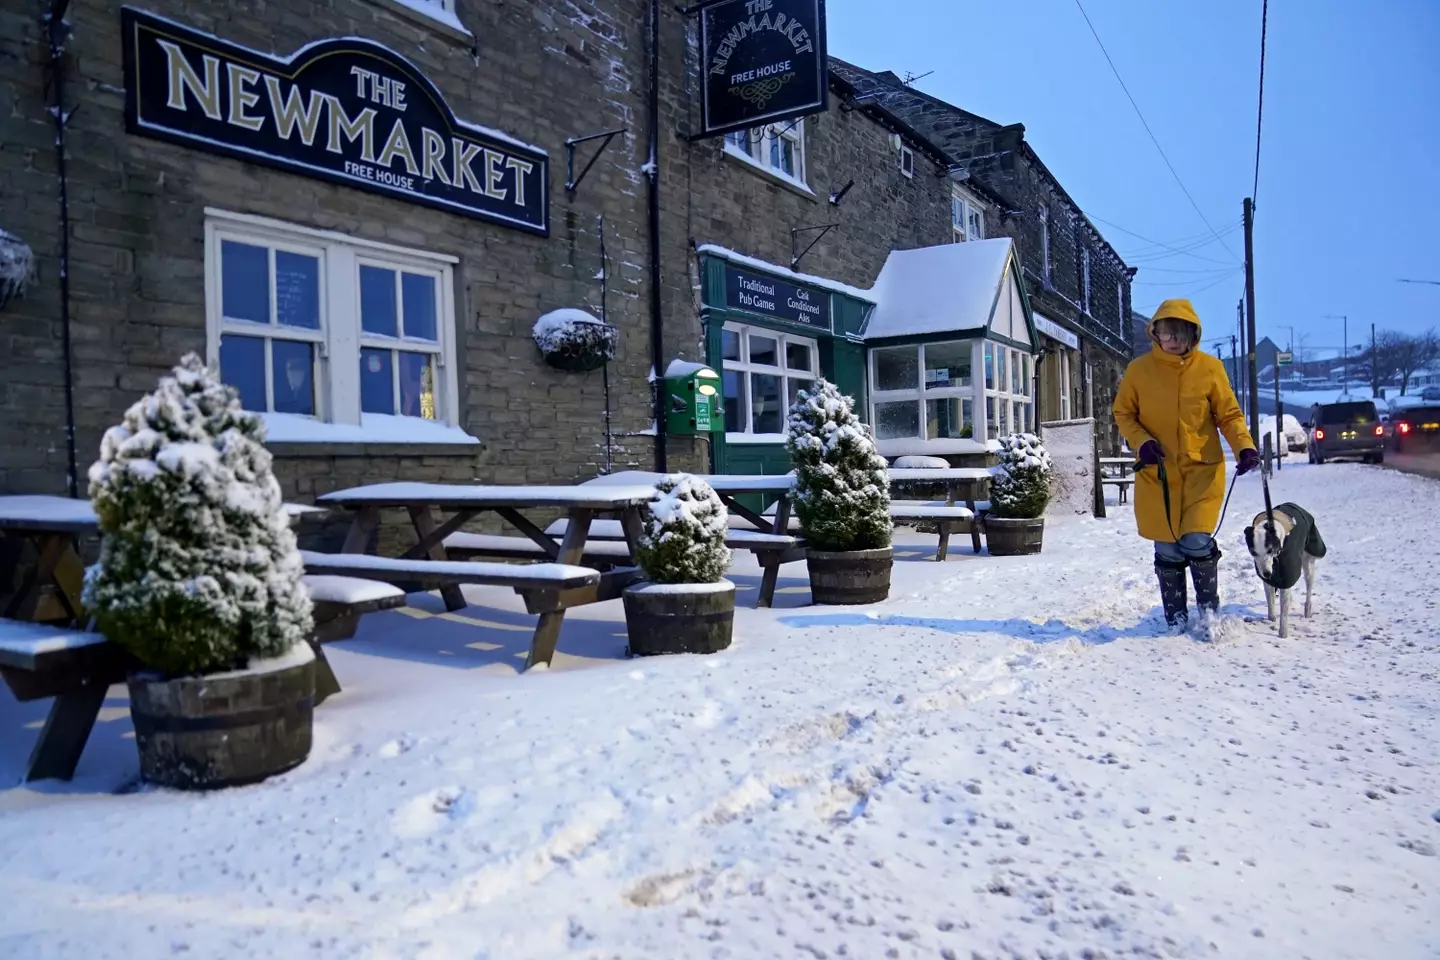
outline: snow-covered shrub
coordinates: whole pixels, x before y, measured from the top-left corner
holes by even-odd
[[[243,410],[235,391],[221,383],[192,353],[147,396],[135,403],[103,437],[99,459],[89,470],[89,491],[103,535],[99,562],[87,571],[83,601],[96,616],[102,632],[151,668],[172,676],[202,674],[243,667],[248,660],[279,656],[306,639],[312,628],[312,603],[300,580],[304,568],[263,440],[263,424],[257,416]]]
[[[545,361],[556,368],[577,372],[583,372],[597,369],[607,361],[613,359],[618,340],[618,329],[601,321],[585,311],[573,308],[563,308],[545,314],[536,321],[532,330],[534,340]]]
[[[719,497],[704,480],[686,473],[664,476],[656,485],[656,492],[643,514],[638,560],[647,578],[654,583],[716,583],[722,579],[730,561],[730,551],[725,544],[728,528],[727,510]]]
[[[1050,458],[1038,436],[1030,433],[1020,433],[1000,438],[999,465],[991,471],[990,496],[994,515],[1001,518],[1034,519],[1042,516],[1052,496],[1055,477]]]
[[[889,482],[884,459],[877,454],[871,429],[854,414],[852,399],[842,394],[833,383],[820,378],[813,389],[800,391],[788,414],[786,447],[798,473],[792,500],[803,533],[811,546],[822,551],[853,551],[882,548],[891,543],[892,524],[889,515]]]

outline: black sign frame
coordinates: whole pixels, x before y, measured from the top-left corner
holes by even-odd
[[[833,324],[832,299],[830,293],[821,289],[779,278],[766,273],[754,272],[727,263],[725,270],[725,302],[729,309],[743,311],[760,317],[804,327],[812,331],[831,332]],[[797,306],[797,302],[814,303],[820,307],[818,314]],[[762,289],[768,285],[771,289],[767,291]]]
[[[828,109],[828,59],[826,37],[825,0],[717,0],[700,8],[702,137],[710,137],[823,112]]]
[[[308,44],[287,57],[275,57],[218,38],[151,13],[126,6],[121,11],[127,132],[231,157],[478,219],[544,237],[549,237],[549,160],[547,152],[502,133],[459,120],[435,85],[409,60],[379,43],[359,37],[332,38]]]

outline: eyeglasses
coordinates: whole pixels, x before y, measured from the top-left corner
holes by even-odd
[[[1187,329],[1190,325],[1181,321],[1168,320],[1158,322],[1153,329],[1157,339],[1166,340],[1188,341],[1191,337],[1190,331]]]

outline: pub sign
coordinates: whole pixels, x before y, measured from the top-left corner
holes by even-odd
[[[500,133],[458,120],[434,85],[411,62],[376,42],[354,37],[328,39],[307,45],[285,59],[269,56],[133,8],[122,8],[127,128],[130,132],[391,196],[544,236],[548,234],[548,158],[544,151]]]
[[[730,307],[772,318],[801,324],[829,332],[831,323],[829,295],[823,292],[731,266],[726,267],[726,302]]]
[[[827,110],[828,62],[826,50],[824,0],[718,0],[700,10],[704,76],[702,86],[703,137],[792,119]]]

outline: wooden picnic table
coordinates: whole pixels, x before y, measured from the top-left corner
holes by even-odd
[[[989,468],[982,467],[888,468],[887,472],[892,483],[944,483],[947,493],[946,498],[948,503],[953,505],[959,500],[963,501],[973,516],[978,516],[977,501],[988,498],[988,488],[992,475]],[[978,554],[981,550],[981,535],[979,522],[971,522],[970,529],[973,551]]]
[[[0,616],[21,620],[34,620],[38,614],[47,620],[67,619],[73,621],[80,619],[79,592],[83,566],[74,545],[77,537],[98,532],[98,519],[88,501],[48,495],[0,495],[0,538],[28,539],[35,547],[38,559],[0,611]],[[60,608],[47,607],[47,598]]]
[[[501,485],[466,485],[398,482],[359,487],[330,493],[316,499],[323,505],[349,510],[354,514],[342,549],[346,555],[364,555],[385,509],[406,509],[416,534],[416,543],[394,560],[371,566],[337,557],[334,571],[313,556],[307,556],[307,569],[404,582],[406,571],[424,568],[423,560],[435,564],[435,580],[448,610],[455,611],[467,605],[460,586],[464,582],[510,585],[525,599],[528,612],[540,614],[526,668],[551,659],[567,608],[618,598],[623,588],[641,575],[634,564],[641,530],[640,509],[654,497],[652,484],[553,486]],[[493,512],[540,547],[548,561],[546,572],[554,575],[549,586],[537,577],[525,577],[526,565],[452,562],[443,541],[471,520],[485,512]],[[629,550],[630,564],[596,573],[584,564],[586,543],[592,521],[599,515],[613,515],[620,521]],[[526,510],[563,507],[568,522],[563,537],[558,541],[520,512]],[[514,576],[502,576],[507,568]]]
[[[695,476],[710,485],[730,512],[746,519],[758,530],[781,534],[787,533],[791,512],[790,496],[796,480],[795,473],[780,475],[696,474]],[[623,471],[618,473],[600,476],[584,482],[582,486],[610,486],[634,484],[646,484],[652,487],[665,475],[659,473],[640,471]],[[758,514],[738,501],[737,497],[754,494],[777,495],[774,518]]]
[[[1112,485],[1117,487],[1119,502],[1123,503],[1127,502],[1128,490],[1135,484],[1135,478],[1130,475],[1136,463],[1136,459],[1132,457],[1103,457],[1099,458],[1100,469],[1102,473],[1100,480],[1102,485]]]

